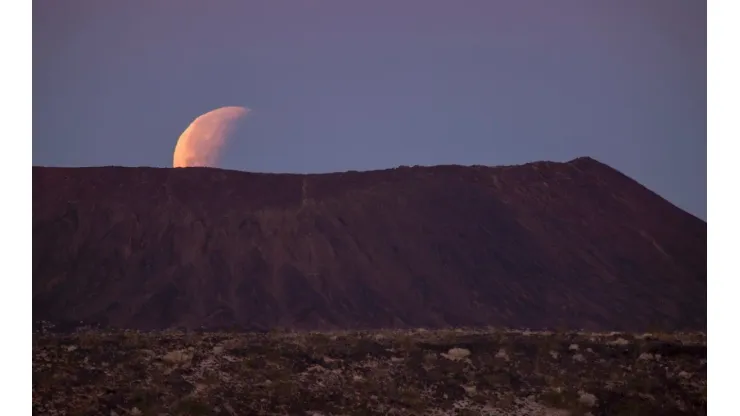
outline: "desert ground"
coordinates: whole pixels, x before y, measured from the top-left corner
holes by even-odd
[[[33,331],[33,413],[41,415],[484,415],[691,415],[706,414],[706,337],[704,333],[659,333],[649,334],[529,331],[496,329],[390,330],[322,332],[275,331],[263,333],[246,333],[167,330],[154,332],[84,328],[62,334],[47,327]]]

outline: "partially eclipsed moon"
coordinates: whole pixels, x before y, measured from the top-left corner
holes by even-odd
[[[216,109],[197,117],[180,136],[176,145],[173,157],[173,167],[191,167],[195,166],[206,167],[216,167],[223,148],[230,136],[234,131],[238,123],[250,110],[244,107],[230,106]]]

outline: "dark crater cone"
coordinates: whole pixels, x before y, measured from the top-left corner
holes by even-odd
[[[93,322],[97,325],[143,329],[184,328],[239,328],[260,331],[272,328],[319,329],[402,327],[487,326],[605,330],[706,330],[706,223],[680,209],[619,172],[591,158],[579,158],[567,163],[542,162],[506,167],[457,166],[407,167],[378,171],[305,175],[251,173],[205,168],[186,169],[102,167],[78,168],[33,167],[33,320],[68,322]]]

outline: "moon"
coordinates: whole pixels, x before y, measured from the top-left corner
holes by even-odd
[[[233,106],[227,106],[210,111],[196,118],[184,131],[180,136],[175,147],[173,158],[173,167],[217,167],[224,146],[230,138],[239,123],[251,110],[245,107]]]

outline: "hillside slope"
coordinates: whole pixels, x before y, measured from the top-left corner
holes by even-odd
[[[250,173],[206,168],[177,169],[105,167],[77,168],[33,168],[33,319],[92,321],[111,326],[150,329],[178,326],[265,329],[277,326],[310,329],[486,325],[538,328],[568,327],[595,330],[705,329],[706,325],[706,223],[676,207],[619,172],[591,158],[579,158],[567,163],[542,162],[508,167],[441,166],[311,175]]]

